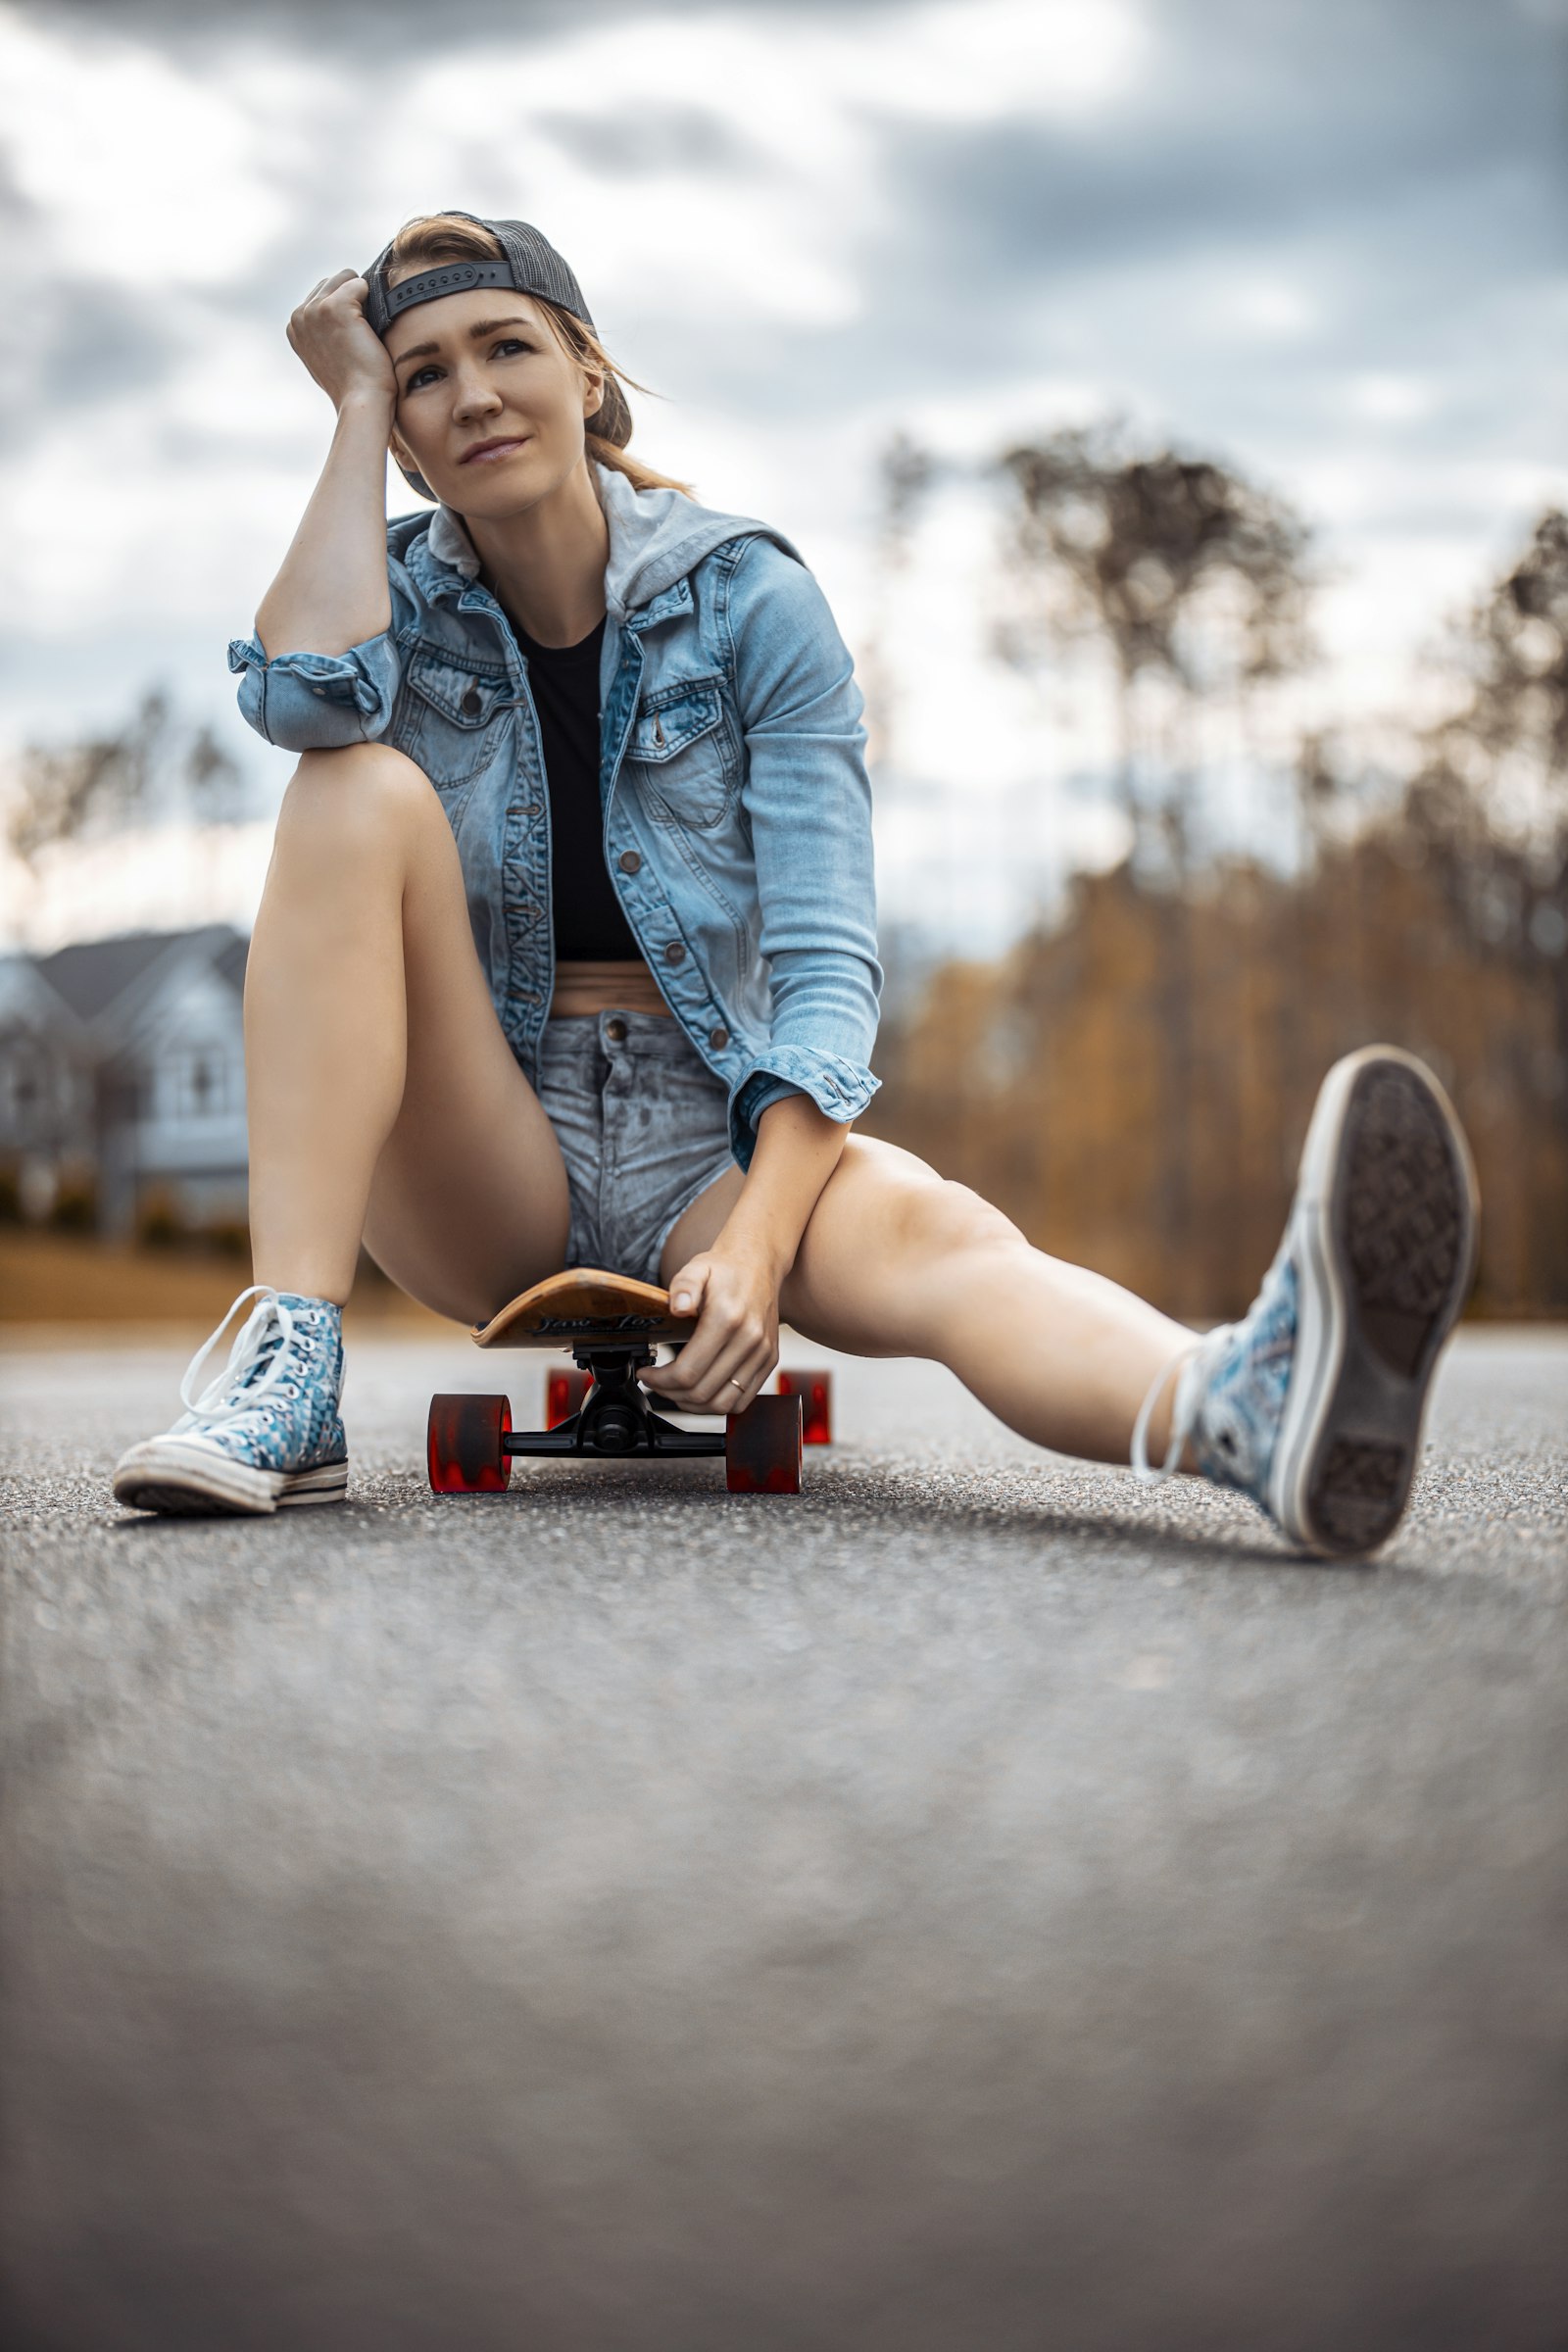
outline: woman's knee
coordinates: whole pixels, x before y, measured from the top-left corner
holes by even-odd
[[[852,1229],[882,1257],[913,1269],[970,1252],[1027,1249],[1025,1237],[1004,1214],[966,1185],[944,1178],[910,1153],[874,1140],[856,1137],[850,1141],[831,1185],[848,1188],[859,1212],[851,1219]]]
[[[1005,1215],[968,1186],[928,1173],[925,1181],[903,1188],[890,1221],[892,1247],[912,1263],[928,1267],[958,1258],[1027,1248],[1025,1237]]]
[[[1015,1223],[964,1184],[941,1177],[909,1206],[906,1245],[911,1257],[922,1265],[942,1265],[957,1258],[996,1258],[1030,1247]]]
[[[278,819],[277,838],[282,847],[303,846],[316,856],[382,858],[429,832],[435,819],[443,834],[447,830],[436,794],[421,768],[387,744],[368,743],[304,754],[286,789]]]
[[[1005,1215],[966,1186],[943,1179],[915,1156],[879,1140],[853,1137],[809,1223],[782,1299],[787,1318],[806,1334],[856,1353],[944,1356],[947,1316],[952,1305],[993,1282],[1005,1285],[1030,1246]]]

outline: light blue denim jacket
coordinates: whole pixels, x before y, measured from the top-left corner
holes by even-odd
[[[849,657],[818,584],[787,538],[763,523],[709,510],[676,490],[636,491],[623,475],[588,461],[608,527],[600,777],[607,865],[631,928],[672,1012],[705,1061],[727,1085],[734,1156],[748,1166],[760,1113],[782,1095],[802,1091],[836,1121],[858,1117],[879,1084],[868,1069],[880,989],[862,706]],[[231,642],[243,714],[270,743],[296,751],[385,739],[421,766],[440,796],[459,846],[473,934],[503,1029],[531,1083],[554,985],[549,814],[540,732],[523,657],[458,517],[445,509],[388,524],[392,627],[340,656],[266,653],[255,637]]]

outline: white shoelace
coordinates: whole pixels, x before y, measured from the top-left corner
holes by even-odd
[[[1131,1463],[1139,1480],[1148,1485],[1159,1485],[1175,1474],[1184,1447],[1194,1426],[1211,1362],[1239,1327],[1222,1324],[1204,1336],[1190,1351],[1167,1362],[1152,1384],[1135,1422],[1131,1446]],[[1157,1468],[1150,1463],[1147,1448],[1149,1428],[1155,1406],[1173,1371],[1180,1370],[1171,1414],[1169,1442],[1163,1463]]]
[[[239,1294],[215,1331],[192,1358],[181,1381],[180,1394],[187,1419],[230,1420],[257,1407],[281,1381],[295,1329],[295,1317],[271,1286],[254,1285]],[[259,1301],[235,1335],[226,1364],[203,1393],[192,1394],[202,1367],[219,1344],[236,1311],[252,1297]],[[242,1389],[239,1384],[276,1333],[282,1338],[261,1375]]]

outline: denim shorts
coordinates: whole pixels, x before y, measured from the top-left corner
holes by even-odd
[[[672,1016],[609,1009],[594,1015],[551,1017],[541,1035],[538,1095],[563,1150],[571,1197],[567,1264],[598,1267],[658,1285],[662,1248],[677,1219],[704,1190],[733,1165],[726,1085],[709,1069]]]

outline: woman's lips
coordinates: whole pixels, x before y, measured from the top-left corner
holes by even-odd
[[[481,464],[503,460],[527,443],[529,436],[518,436],[480,445],[467,453],[460,462],[466,464]]]

